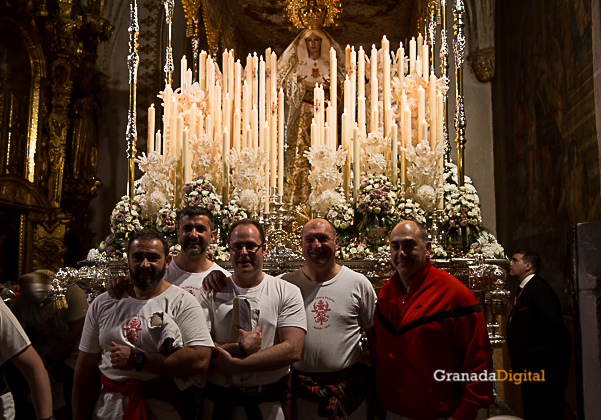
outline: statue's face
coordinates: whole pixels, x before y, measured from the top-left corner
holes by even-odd
[[[310,58],[315,59],[319,58],[321,55],[321,50],[322,38],[315,33],[311,33],[305,40],[308,52]]]

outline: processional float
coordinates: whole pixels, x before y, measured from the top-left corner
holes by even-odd
[[[180,60],[180,87],[174,88],[171,42],[173,0],[164,0],[165,20],[168,34],[164,72],[165,87],[160,93],[161,107],[149,107],[147,153],[137,156],[136,88],[138,63],[138,17],[136,0],[130,0],[129,53],[129,106],[126,136],[128,168],[127,195],[117,204],[111,216],[111,235],[89,254],[81,269],[61,268],[53,281],[55,305],[64,305],[64,289],[76,283],[96,296],[111,275],[126,274],[125,245],[134,232],[150,225],[167,235],[177,253],[176,235],[177,215],[183,206],[196,205],[208,208],[215,216],[222,239],[232,221],[247,217],[257,218],[265,227],[270,250],[265,268],[275,274],[301,265],[297,244],[303,220],[317,215],[331,220],[344,244],[339,254],[342,263],[365,273],[378,288],[390,273],[388,248],[386,242],[390,228],[403,218],[422,222],[430,228],[434,251],[433,264],[452,273],[474,291],[482,304],[494,348],[505,343],[499,329],[499,317],[508,294],[504,287],[506,261],[502,247],[482,226],[478,194],[465,173],[466,116],[464,107],[463,76],[465,48],[464,22],[465,6],[463,0],[430,0],[418,24],[426,32],[394,49],[385,35],[379,49],[374,45],[370,51],[348,46],[339,55],[334,47],[329,52],[329,79],[313,88],[313,115],[310,125],[310,149],[304,154],[311,164],[309,207],[287,202],[284,194],[286,113],[290,99],[283,91],[282,62],[270,48],[262,55],[247,55],[244,67],[232,50],[222,52],[219,70],[217,50],[198,52],[198,17],[201,1],[183,0],[193,54],[193,68],[189,70],[185,56]],[[315,28],[333,22],[342,7],[332,0],[292,0],[287,3],[287,18],[299,28]],[[453,12],[453,46],[455,69],[455,104],[454,119],[457,165],[452,164],[448,132],[449,54],[447,12]],[[211,253],[215,260],[227,260],[223,243],[212,244]],[[135,163],[145,174],[135,181]],[[156,131],[156,110],[162,109],[159,127]],[[210,45],[217,46],[216,34],[211,34]]]

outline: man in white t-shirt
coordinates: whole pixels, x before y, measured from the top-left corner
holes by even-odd
[[[369,415],[366,398],[370,369],[366,364],[360,363],[364,351],[361,341],[361,329],[366,332],[370,349],[370,356],[374,355],[375,341],[373,316],[376,302],[376,294],[370,281],[364,276],[336,263],[335,254],[340,242],[335,229],[327,220],[318,218],[310,221],[304,226],[301,236],[301,243],[305,264],[302,269],[281,276],[301,289],[307,318],[307,334],[301,360],[294,363],[292,371],[293,411],[297,419],[314,419],[332,416],[353,419],[365,419]]]
[[[261,418],[265,420],[290,418],[290,397],[289,366],[300,359],[306,328],[306,319],[299,288],[285,281],[262,273],[263,257],[266,251],[265,239],[262,227],[257,221],[247,219],[233,223],[229,236],[229,245],[234,274],[218,292],[203,292],[201,301],[215,345],[205,390],[204,419],[231,419]]]
[[[361,340],[361,329],[365,329],[373,365],[374,345],[373,317],[376,301],[376,295],[372,285],[366,277],[336,263],[335,256],[339,243],[334,227],[326,220],[317,218],[310,221],[304,226],[301,237],[302,250],[306,263],[301,269],[281,276],[301,289],[307,321],[307,333],[300,361],[293,364],[292,378],[293,384],[293,417],[300,419],[315,419],[319,417],[348,415],[350,419],[366,419],[368,414],[368,407],[365,398],[368,388],[369,368],[360,361],[363,355]],[[224,278],[213,274],[205,280],[205,288],[214,290],[222,287]],[[329,413],[326,409],[327,405],[332,407]],[[334,392],[337,386],[339,392]]]
[[[163,235],[153,230],[143,230],[133,236],[128,249],[128,259],[132,284],[121,299],[112,299],[106,294],[101,295],[93,301],[86,316],[75,373],[73,400],[74,419],[87,419],[99,372],[103,389],[92,414],[94,419],[143,418],[146,414],[152,419],[179,419],[188,417],[189,410],[173,378],[186,377],[205,373],[208,366],[213,345],[202,310],[197,300],[180,288],[165,281],[163,277],[171,260],[168,245]]]
[[[19,323],[4,302],[0,298],[0,366],[10,359],[22,373],[29,385],[37,419],[52,420],[52,399],[50,385],[47,373],[43,363],[36,351],[32,347],[28,338]],[[4,381],[0,394],[0,418],[10,420],[14,419],[15,413],[12,395]]]

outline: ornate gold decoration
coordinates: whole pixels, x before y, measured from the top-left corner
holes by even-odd
[[[286,6],[286,17],[292,22],[295,27],[300,29],[309,28],[320,28],[335,25],[334,21],[342,11],[341,2],[333,0],[289,0]]]
[[[33,233],[33,250],[32,265],[31,270],[46,268],[56,271],[64,264],[64,256],[68,250],[64,244],[64,239],[65,235],[68,231],[71,215],[60,212],[50,216],[48,220],[43,223],[37,224]]]
[[[469,55],[468,60],[470,63],[478,80],[483,83],[491,81],[494,77],[495,63],[495,52],[494,48],[485,48],[487,49],[479,50]]]
[[[130,198],[134,197],[135,164],[134,162],[136,150],[137,137],[136,116],[136,100],[137,74],[139,62],[138,45],[138,37],[139,31],[137,1],[131,0],[130,5],[130,24],[128,29],[129,35],[129,54],[127,59],[127,63],[129,72],[129,100],[128,121],[126,131],[127,148],[128,170],[128,186],[127,191]]]
[[[466,119],[464,105],[463,80],[463,69],[465,49],[466,42],[464,32],[464,18],[465,8],[463,0],[454,0],[453,15],[454,13],[454,41],[456,84],[456,102],[455,121],[457,156],[458,185],[463,187],[465,174],[465,163],[464,156],[466,140],[465,136],[466,132]]]
[[[203,18],[209,49],[212,54],[216,54],[218,49],[218,44],[219,40],[223,27],[223,17],[220,15],[218,24],[215,27],[212,23],[208,12],[206,0],[203,0],[202,9]]]

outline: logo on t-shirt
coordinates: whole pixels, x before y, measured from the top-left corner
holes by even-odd
[[[123,331],[125,340],[133,344],[135,344],[138,340],[138,332],[142,330],[142,321],[135,317],[123,327]]]
[[[313,302],[313,309],[310,311],[315,314],[313,318],[315,323],[320,326],[314,325],[313,329],[324,329],[330,326],[328,323],[329,319],[329,313],[332,309],[330,308],[330,304],[325,300],[334,301],[329,298],[316,298]]]

